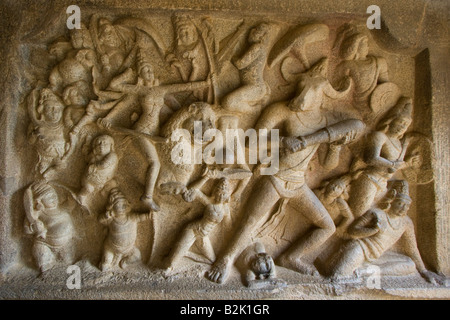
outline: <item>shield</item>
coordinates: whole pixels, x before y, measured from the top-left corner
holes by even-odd
[[[401,91],[399,87],[394,83],[390,82],[386,82],[379,85],[375,88],[370,97],[370,107],[375,114],[381,114],[393,107],[401,96]]]

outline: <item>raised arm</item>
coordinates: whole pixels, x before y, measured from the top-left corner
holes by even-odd
[[[149,90],[162,90],[161,94],[165,95],[167,94],[180,92],[187,91],[193,91],[207,87],[211,84],[209,80],[204,80],[206,81],[200,81],[185,83],[174,84],[164,85],[152,88],[149,88]]]
[[[188,202],[191,202],[197,199],[205,206],[213,203],[212,200],[201,191],[197,189],[187,189],[183,194],[183,199]]]
[[[136,86],[131,83],[136,80],[136,75],[132,68],[127,68],[124,72],[112,79],[107,89],[111,91],[128,92],[133,90]]]
[[[106,225],[110,224],[114,218],[113,217],[110,212],[106,211],[103,215],[99,216],[98,220],[100,224]]]
[[[152,212],[142,213],[136,212],[132,212],[134,213],[130,213],[130,215],[135,221],[140,222],[150,220],[152,217]]]
[[[257,43],[250,46],[250,47],[243,56],[235,61],[234,60],[234,65],[240,70],[247,67],[253,62],[260,57],[262,48],[261,44]]]

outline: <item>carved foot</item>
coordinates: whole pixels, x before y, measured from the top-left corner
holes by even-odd
[[[106,263],[102,263],[99,267],[99,269],[103,272],[107,272],[112,270],[113,268],[112,264]]]
[[[121,269],[125,269],[130,266],[137,265],[140,260],[140,256],[131,256],[125,258],[120,261],[119,266]]]
[[[47,271],[51,270],[54,266],[54,264],[52,263],[47,263],[45,264],[44,264],[39,267],[40,275],[42,278],[47,272]]]
[[[231,265],[230,264],[230,263],[223,260],[219,260],[212,266],[211,270],[207,272],[206,276],[210,281],[215,282],[221,284],[225,282],[229,275]]]
[[[298,258],[296,259],[287,257],[283,255],[282,255],[276,260],[276,264],[283,267],[290,269],[303,274],[314,276],[320,276],[319,272],[317,270],[313,265],[306,263],[302,261]]]
[[[144,195],[139,199],[152,211],[160,211],[160,207],[154,202],[152,197],[150,196]]]
[[[165,267],[162,271],[163,276],[166,278],[170,277],[175,274],[175,271],[173,267],[171,266],[167,266],[169,267]]]
[[[332,275],[328,278],[331,283],[338,284],[344,284],[359,283],[361,280],[361,278],[355,275],[347,275],[339,274],[336,274]]]

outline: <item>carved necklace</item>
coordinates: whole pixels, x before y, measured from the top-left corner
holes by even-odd
[[[55,131],[60,129],[64,126],[63,125],[62,121],[58,121],[58,122],[54,124],[52,123],[45,123],[45,127],[47,127],[47,128]]]
[[[401,227],[401,224],[402,220],[396,222],[398,223],[395,223],[395,220],[393,222],[390,217],[388,213],[386,216],[387,216],[387,220],[392,229],[397,230]],[[396,219],[398,217],[396,217],[392,218],[392,219]]]
[[[397,145],[394,143],[395,142],[391,140],[394,138],[392,138],[388,136],[387,135],[388,141],[389,141],[391,146],[398,152],[401,152],[402,148],[402,144],[399,140],[400,144],[401,145]]]

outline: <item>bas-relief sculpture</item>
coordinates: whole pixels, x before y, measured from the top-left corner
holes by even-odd
[[[331,27],[325,24],[294,25],[288,29],[280,22],[229,21],[236,27],[220,39],[214,17],[197,17],[177,14],[167,18],[172,25],[172,46],[166,44],[167,33],[145,19],[129,17],[113,20],[94,15],[80,29],[68,31],[69,37],[48,44],[48,54],[57,58],[43,81],[28,94],[25,105],[30,121],[28,133],[29,148],[36,153],[34,181],[25,191],[24,204],[26,215],[24,232],[34,237],[31,252],[39,272],[49,272],[56,261],[71,265],[76,245],[72,238],[76,232],[71,219],[73,207],[80,206],[107,228],[98,269],[104,272],[144,262],[137,244],[138,237],[154,238],[148,266],[150,271],[162,271],[166,277],[185,270],[181,267],[188,258],[207,266],[204,280],[222,284],[227,281],[236,265],[244,264],[244,285],[256,290],[286,285],[276,268],[288,269],[299,274],[335,280],[360,276],[357,270],[364,262],[374,262],[401,240],[405,255],[411,258],[420,274],[434,284],[442,283],[443,277],[426,269],[416,243],[413,220],[407,216],[413,199],[408,191],[417,184],[430,182],[430,138],[410,131],[414,109],[411,92],[400,92],[399,86],[389,80],[389,59],[371,54],[371,37],[351,24]],[[201,152],[213,141],[205,138],[205,131],[237,129],[279,130],[279,163],[275,174],[260,174],[264,163],[236,164],[174,163],[173,148],[184,146]],[[269,221],[278,221],[286,215],[287,205],[310,226],[307,232],[298,229],[287,244],[271,252],[262,244],[267,240],[261,231]],[[323,261],[324,268],[317,268],[310,255],[318,255],[330,245],[338,248]],[[59,198],[53,184],[70,190],[72,210]],[[321,166],[322,176],[314,188],[308,179],[317,160]],[[139,234],[138,224],[154,223],[154,235]],[[200,214],[190,219],[183,215],[199,204]],[[392,260],[386,269],[395,276],[399,262]],[[78,176],[77,185],[65,183],[64,175]],[[172,133],[181,128],[186,134],[174,142]],[[166,221],[171,221],[174,234],[164,232]],[[342,163],[343,153],[353,161],[347,166]],[[195,131],[196,124],[201,123],[201,131]],[[322,49],[310,51],[318,43]],[[243,149],[246,154],[251,146],[246,144]]]

